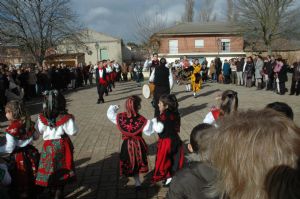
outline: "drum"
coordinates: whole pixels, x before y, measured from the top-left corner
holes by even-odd
[[[151,96],[153,96],[155,87],[155,84],[152,82],[149,83],[150,91]]]
[[[154,83],[150,83],[148,84],[144,84],[142,88],[142,92],[143,96],[147,99],[151,97],[152,96],[153,96],[155,86]]]
[[[147,99],[150,98],[151,94],[149,85],[148,84],[144,84],[142,88],[142,92],[143,96]]]

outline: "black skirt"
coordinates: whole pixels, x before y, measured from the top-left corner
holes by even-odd
[[[147,145],[142,137],[138,136],[134,137],[132,137],[124,140],[121,147],[120,156],[120,175],[123,175],[128,177],[133,176],[136,174],[149,172],[148,171],[148,164],[147,155],[148,149]]]

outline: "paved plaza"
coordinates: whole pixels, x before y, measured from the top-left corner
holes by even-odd
[[[76,184],[66,186],[66,198],[72,198],[91,199],[97,198],[101,199],[130,198],[164,198],[168,190],[159,184],[150,186],[149,181],[151,174],[144,175],[144,188],[140,191],[136,192],[132,181],[128,181],[128,186],[124,188],[124,179],[119,179],[119,168],[118,155],[122,141],[121,135],[116,126],[107,119],[106,114],[109,105],[114,104],[120,105],[120,111],[124,111],[124,103],[126,98],[131,95],[136,94],[141,96],[141,87],[137,87],[135,82],[118,82],[113,92],[106,96],[104,104],[96,104],[97,98],[96,87],[89,87],[66,94],[69,112],[75,115],[75,119],[80,129],[78,136],[72,138],[75,148],[75,159],[78,178]],[[198,98],[194,98],[191,92],[185,92],[183,85],[175,85],[172,91],[178,97],[180,112],[182,117],[181,130],[180,135],[183,141],[188,142],[190,132],[193,127],[202,122],[203,118],[213,105],[217,105],[216,96],[222,91],[228,89],[232,89],[238,92],[239,102],[240,109],[258,109],[262,108],[268,103],[276,101],[286,102],[293,108],[295,115],[295,120],[298,125],[300,124],[300,96],[281,96],[269,91],[256,91],[256,88],[248,88],[232,85],[227,85],[212,83],[207,83],[203,87]],[[154,166],[157,136],[154,135],[150,137],[144,137],[149,147],[149,166],[151,171]],[[154,111],[150,103],[151,99],[143,99],[142,104],[141,114],[150,119],[153,117]],[[28,104],[30,111],[34,114],[33,119],[42,107],[40,101],[33,101]],[[41,139],[34,144],[40,149],[42,142]],[[2,122],[1,127],[5,126],[6,122]],[[47,193],[43,197],[47,198]],[[289,88],[290,83],[286,84]]]

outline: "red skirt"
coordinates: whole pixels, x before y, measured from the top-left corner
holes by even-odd
[[[110,73],[110,79],[111,81],[115,81],[116,77],[116,72],[114,71]]]
[[[26,147],[16,149],[12,154],[11,157],[12,168],[11,172],[12,178],[12,186],[14,190],[15,193],[27,193],[33,190],[35,179],[37,172],[40,155],[37,149],[31,145],[27,145]]]
[[[184,161],[184,149],[182,144],[181,144],[174,149],[174,146],[172,149],[172,139],[170,138],[159,138],[157,146],[157,154],[156,158],[155,165],[154,173],[152,178],[152,182],[156,182],[167,179],[168,178],[173,176],[175,172],[183,167]]]
[[[76,177],[75,172],[75,168],[73,158],[73,146],[71,141],[69,137],[65,136],[64,138],[52,140],[46,140],[43,145],[38,171],[36,179],[36,184],[44,187],[51,186],[58,186],[66,184],[67,182],[75,180]]]
[[[106,81],[109,82],[111,81],[111,78],[110,73],[107,73],[106,77]]]

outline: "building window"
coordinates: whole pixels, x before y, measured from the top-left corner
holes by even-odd
[[[221,51],[224,52],[230,52],[230,39],[221,39]]]
[[[100,50],[100,60],[105,60],[109,59],[108,52],[109,51],[105,48],[101,49]]]
[[[169,53],[172,54],[177,54],[178,52],[178,40],[169,40]]]
[[[195,40],[195,48],[203,48],[204,46],[204,40]]]

